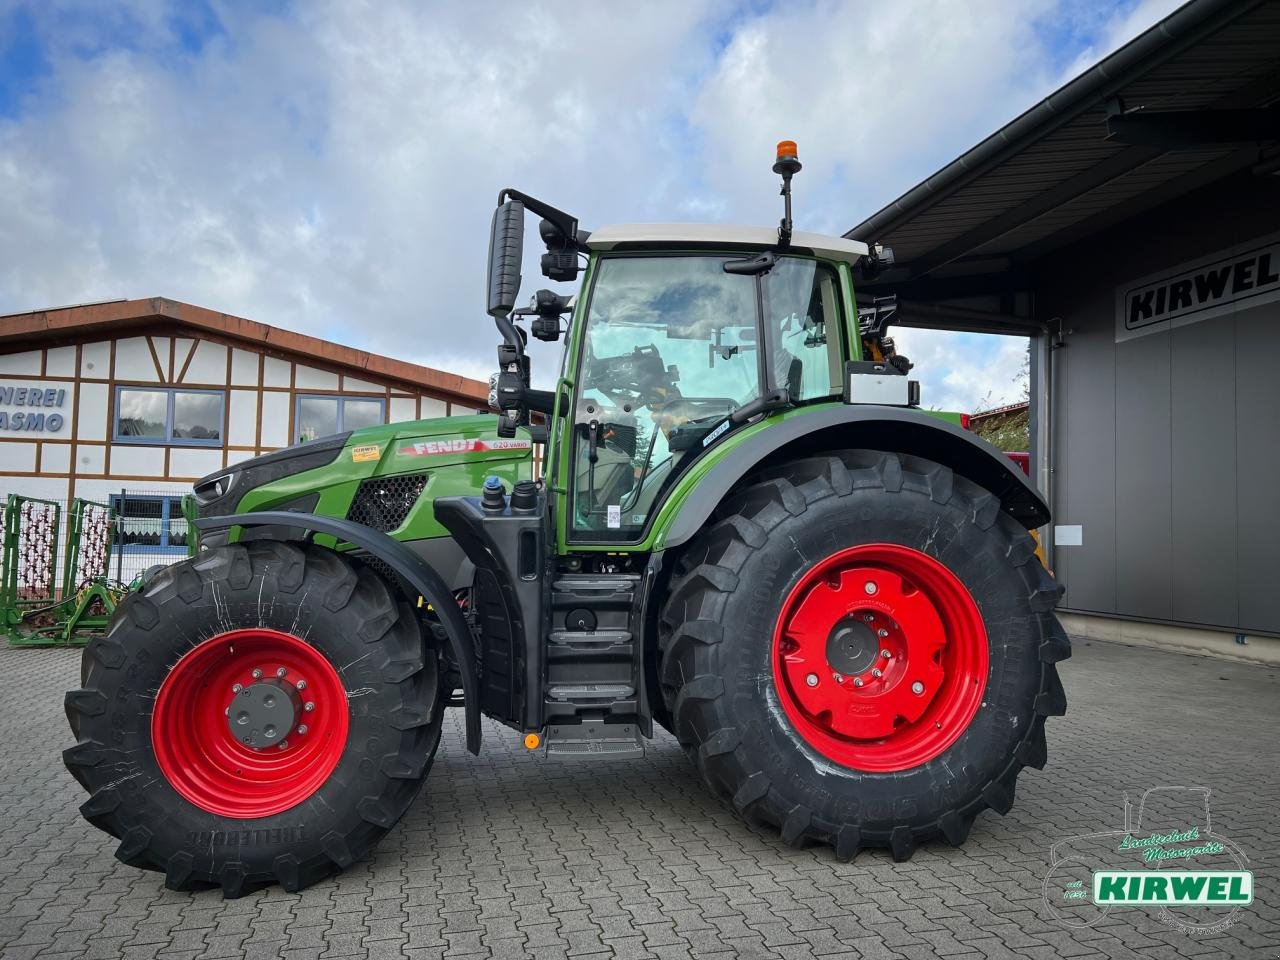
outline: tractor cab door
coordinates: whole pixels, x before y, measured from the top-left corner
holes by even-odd
[[[727,415],[775,387],[786,387],[794,403],[838,393],[842,358],[839,283],[835,269],[812,259],[783,258],[763,277],[724,272],[729,255],[631,256],[604,257],[597,266],[586,314],[574,415],[571,461],[570,541],[631,543],[642,538],[646,523],[677,473],[727,431]]]

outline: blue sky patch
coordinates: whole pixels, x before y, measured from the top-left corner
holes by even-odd
[[[0,117],[14,117],[19,114],[22,101],[51,71],[38,30],[28,11],[21,7],[0,14]]]

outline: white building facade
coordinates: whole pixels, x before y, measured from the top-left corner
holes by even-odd
[[[484,407],[487,387],[482,383],[158,297],[0,317],[0,500],[10,493],[63,503],[79,498],[108,503],[124,491],[145,488],[166,520],[174,506],[163,495],[182,496],[196,479],[229,464],[308,439],[368,425],[474,412]]]

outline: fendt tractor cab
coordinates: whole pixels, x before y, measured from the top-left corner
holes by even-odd
[[[82,687],[66,697],[76,744],[64,752],[67,766],[91,794],[81,812],[120,840],[119,859],[164,873],[171,888],[217,885],[230,897],[275,881],[295,891],[366,855],[417,796],[439,743],[445,707],[464,710],[466,747],[478,753],[486,716],[549,758],[605,765],[618,777],[660,725],[681,743],[709,788],[746,818],[775,827],[788,844],[829,844],[842,860],[877,846],[904,860],[924,841],[963,842],[982,809],[1009,810],[1019,769],[1045,763],[1044,718],[1066,710],[1055,666],[1070,650],[1053,612],[1058,593],[1027,532],[1050,520],[1044,501],[999,452],[943,418],[918,409],[918,388],[884,334],[891,304],[858,302],[854,285],[889,259],[881,247],[792,230],[790,184],[800,166],[793,143],[781,143],[773,170],[781,175],[786,212],[778,228],[643,224],[584,232],[575,217],[511,189],[501,192],[491,231],[487,308],[502,337],[490,401],[497,414],[373,426],[253,458],[197,482],[201,552],[153,575],[119,605],[109,631],[85,650]],[[583,280],[575,298],[543,290],[517,310],[526,215],[540,217],[542,274],[555,281]],[[533,389],[524,322],[535,339],[566,342],[562,367],[550,390]]]

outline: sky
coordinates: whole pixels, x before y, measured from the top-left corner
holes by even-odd
[[[841,234],[1180,5],[1176,0],[846,0],[692,0],[581,4],[522,2],[135,0],[0,0],[0,314],[108,299],[166,296],[481,379],[494,368],[497,333],[484,311],[486,252],[491,212],[500,188],[513,186],[577,214],[586,229],[610,223],[672,221],[775,224],[780,213],[772,157],[778,139],[796,139],[805,166],[794,186],[796,228]],[[927,406],[967,411],[1016,399],[1025,340],[902,330],[898,348],[915,359]],[[534,363],[544,381],[557,361],[559,347],[535,344]],[[522,299],[544,284],[528,251]]]

